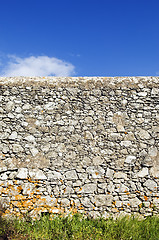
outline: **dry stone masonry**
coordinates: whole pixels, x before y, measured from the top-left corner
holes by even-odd
[[[126,214],[138,214],[145,216],[159,213],[159,77],[86,77],[62,78],[48,77],[44,78],[40,77],[30,78],[19,77],[15,78],[0,78],[0,202],[5,209],[3,215],[8,216],[15,215],[19,216],[27,213],[36,218],[41,212],[56,213],[68,213],[83,212],[93,217],[101,216],[105,217]]]

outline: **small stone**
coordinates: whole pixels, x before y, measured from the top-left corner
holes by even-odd
[[[9,137],[9,139],[13,140],[17,138],[18,135],[16,131],[12,132],[12,133]]]
[[[142,202],[136,197],[134,198],[133,198],[129,200],[131,207],[138,207]]]
[[[143,185],[148,188],[148,189],[152,191],[156,191],[157,189],[157,183],[155,181],[148,179]]]
[[[63,179],[63,177],[60,172],[54,171],[52,171],[49,175],[48,173],[48,177],[52,179]]]
[[[120,125],[117,125],[117,131],[120,132],[125,132],[125,130],[124,126]]]
[[[128,147],[132,145],[131,141],[121,141],[121,146]]]
[[[150,139],[151,137],[149,133],[145,130],[144,129],[140,129],[139,133],[138,131],[138,136],[142,139]]]
[[[78,178],[77,174],[75,170],[71,170],[66,172],[65,173],[64,175],[67,180],[78,179]]]
[[[35,142],[35,137],[31,135],[28,135],[28,136],[24,138],[26,140],[30,142]]]
[[[121,101],[121,104],[125,107],[127,104],[127,100],[125,99]]]
[[[115,178],[119,179],[123,179],[127,180],[127,174],[123,172],[115,172],[114,177]]]
[[[93,158],[93,165],[98,166],[96,165],[101,165],[102,164],[104,160],[99,156],[97,156]]]
[[[61,205],[62,207],[66,207],[70,206],[70,202],[67,198],[63,198],[61,201]]]
[[[137,176],[139,177],[143,177],[142,178],[148,175],[149,174],[148,169],[147,167],[146,167],[142,169],[138,172]]]
[[[84,137],[84,138],[89,140],[93,140],[93,135],[90,133],[92,132],[86,131]]]
[[[151,95],[154,96],[156,95],[156,97],[159,93],[159,89],[157,88],[153,88],[151,92]]]
[[[22,168],[18,169],[18,171],[16,177],[20,179],[27,179],[28,175],[28,169],[26,168]]]
[[[89,116],[85,118],[85,123],[88,124],[93,124],[94,122],[93,118]]]
[[[30,151],[33,156],[36,156],[38,153],[39,152],[37,148],[31,148]]]
[[[132,164],[136,161],[136,157],[131,155],[130,155],[126,157],[125,162],[125,163]]]
[[[93,207],[93,205],[88,197],[83,197],[85,198],[81,199],[81,202],[83,206],[89,208]]]
[[[29,170],[29,176],[34,179],[44,180],[48,178],[44,175],[44,174],[42,170],[36,169],[33,169]]]
[[[31,105],[27,103],[28,104],[23,105],[22,109],[23,107],[23,110],[28,110],[32,108],[32,106]]]
[[[82,189],[81,192],[82,193],[88,193],[93,194],[96,190],[97,187],[96,184],[90,183],[86,184],[85,184]]]
[[[112,178],[114,173],[114,170],[113,170],[109,168],[107,168],[106,173],[106,175],[105,176],[109,178]]]
[[[86,171],[89,175],[89,178],[91,178],[95,179],[104,177],[105,170],[103,168],[99,167],[98,168],[93,166],[91,166],[87,168]]]
[[[151,147],[150,149],[149,147],[148,153],[150,157],[156,157],[158,153],[158,151],[156,147]]]
[[[15,110],[16,113],[21,113],[22,109],[19,107],[18,106]]]
[[[8,178],[8,177],[7,173],[3,173],[0,177],[1,180],[7,180]]]
[[[41,145],[41,150],[44,152],[48,152],[50,149],[50,144],[48,144],[50,143],[46,144],[42,146]],[[60,156],[60,155],[59,154],[59,156]]]
[[[5,110],[6,109],[7,112],[11,111],[12,109],[13,111],[14,106],[14,102],[10,101],[6,104]]]
[[[18,153],[23,151],[23,147],[22,149],[21,145],[17,144],[13,144],[12,148],[14,153]]]
[[[97,207],[106,206],[111,206],[112,204],[113,197],[110,195],[101,194],[99,195],[95,195],[94,199],[93,199],[95,204]]]
[[[147,92],[139,92],[138,95],[142,97],[146,97],[147,96]]]
[[[129,188],[125,185],[124,184],[120,184],[119,191],[121,193],[123,193],[126,192],[124,193],[129,192]]]

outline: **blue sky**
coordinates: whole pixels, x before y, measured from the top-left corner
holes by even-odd
[[[0,76],[36,75],[45,76],[49,75],[62,76],[154,76],[159,75],[159,0],[73,0],[6,0],[1,2],[0,7]]]

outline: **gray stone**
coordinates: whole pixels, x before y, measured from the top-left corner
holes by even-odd
[[[32,155],[32,156],[36,156],[38,153],[39,152],[37,148],[33,147],[29,149],[31,150],[30,151]]]
[[[70,206],[70,202],[67,198],[63,198],[61,201],[61,205],[62,207],[66,207]]]
[[[142,178],[148,175],[149,174],[148,169],[146,166],[145,168],[143,168],[138,172],[137,176]]]
[[[99,194],[100,195],[95,195],[94,199],[91,201],[95,201],[94,202],[97,207],[106,206],[111,206],[112,204],[113,197],[111,195]]]
[[[148,179],[143,185],[148,188],[148,189],[152,191],[156,191],[157,189],[157,183],[155,181]]]
[[[78,178],[77,174],[75,170],[72,170],[65,172],[64,177],[65,175],[65,178],[69,180],[78,179]]]
[[[140,129],[138,133],[139,138],[144,139],[150,139],[151,137],[149,133],[147,133],[149,132],[143,129]]]
[[[133,198],[129,200],[131,207],[135,207],[135,208],[139,206],[142,202],[136,197],[134,198]]]
[[[128,147],[132,145],[131,141],[121,141],[121,146]]]
[[[115,172],[114,177],[114,178],[123,179],[127,180],[127,174],[123,172]]]
[[[21,145],[17,144],[13,144],[12,148],[14,153],[18,153],[23,151],[23,149]]]
[[[35,142],[35,137],[31,135],[29,135],[24,138],[24,139],[28,141],[29,142]]]
[[[47,179],[47,178],[43,172],[42,170],[36,169],[30,169],[29,172],[29,176],[33,179],[43,180]]]
[[[134,164],[135,160],[136,162],[136,157],[131,155],[130,155],[126,157],[125,162],[126,163],[130,164]]]
[[[84,193],[87,194],[85,193],[92,194],[96,191],[97,186],[95,185],[97,184],[90,183],[86,184],[83,186],[83,187],[81,191],[81,193]]]
[[[96,179],[104,177],[105,170],[103,168],[99,167],[98,168],[93,166],[91,166],[87,168],[86,171],[89,175],[90,180],[92,178]]]
[[[120,184],[120,186],[118,190],[119,193],[124,193],[125,191],[125,193],[129,192],[129,188],[125,185],[124,184]]]
[[[84,207],[91,208],[93,207],[93,205],[88,197],[85,197],[81,199],[81,202]]]
[[[26,104],[24,104],[22,108],[24,110],[28,110],[32,108],[32,106],[28,103]]]
[[[16,131],[12,132],[12,133],[9,137],[9,139],[13,140],[17,138],[18,135]]]
[[[106,173],[105,177],[106,176],[108,178],[112,178],[114,173],[114,170],[113,170],[109,168],[107,168]]]
[[[10,101],[6,104],[5,110],[6,109],[7,112],[11,111],[12,109],[13,111],[14,106],[14,102]]]
[[[16,177],[20,179],[27,179],[28,175],[28,169],[26,168],[22,168],[18,169],[18,171]]]

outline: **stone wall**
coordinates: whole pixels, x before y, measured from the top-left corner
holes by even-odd
[[[94,217],[99,216],[107,217],[111,215],[115,216],[126,213],[131,214],[137,213],[143,216],[159,213],[159,193],[158,189],[159,179],[159,77],[125,77],[107,78],[103,77],[67,78],[26,78],[20,77],[18,78],[0,78],[0,202],[6,209],[2,215],[20,215],[28,212],[32,216],[36,216],[42,212],[57,213],[84,212]]]

